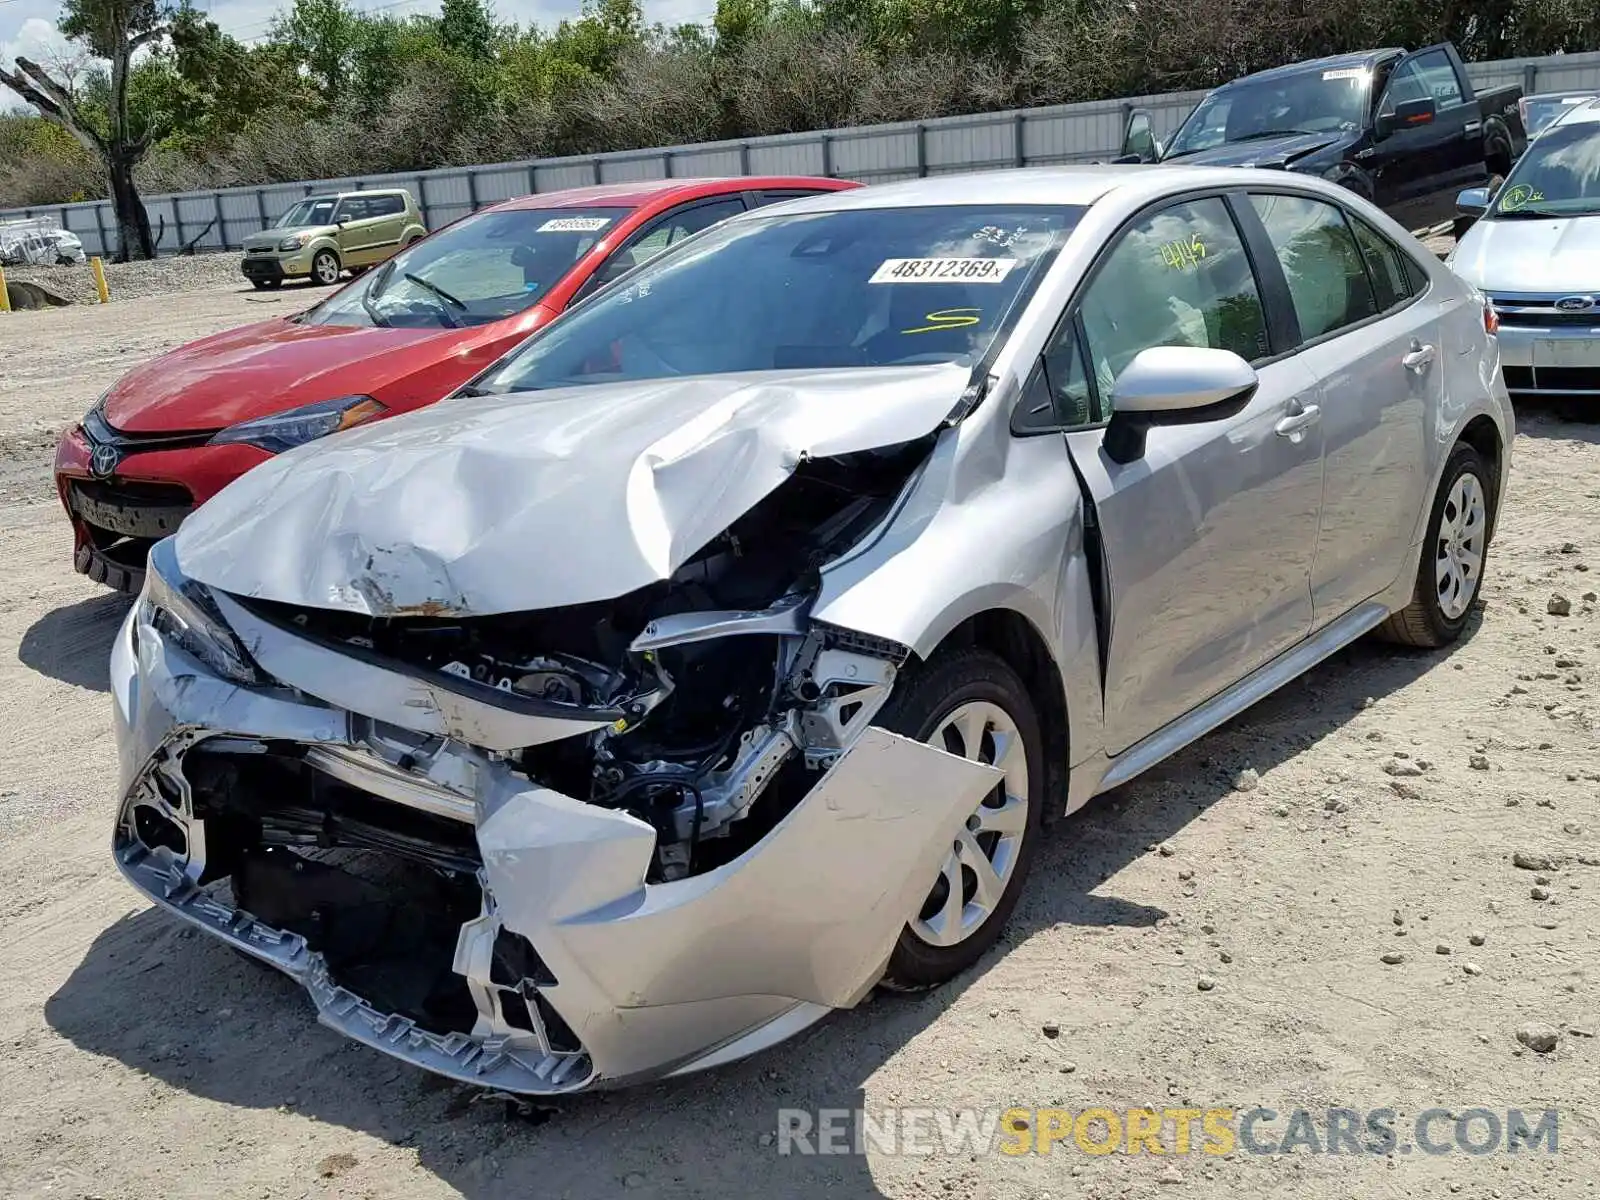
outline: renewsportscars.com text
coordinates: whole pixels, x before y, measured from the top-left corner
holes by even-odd
[[[780,1155],[965,1155],[997,1153],[1015,1156],[1052,1154],[1269,1155],[1300,1153],[1343,1155],[1557,1153],[1559,1117],[1555,1109],[1428,1108],[1407,1119],[1392,1108],[1273,1109],[1266,1107],[1159,1108],[1094,1106],[1081,1109],[1021,1107],[955,1110],[926,1108],[779,1110],[775,1146]]]

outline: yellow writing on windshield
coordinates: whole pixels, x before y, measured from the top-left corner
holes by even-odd
[[[1544,194],[1531,186],[1526,184],[1518,184],[1509,189],[1501,198],[1499,202],[1499,208],[1503,211],[1516,211],[1531,203],[1538,203],[1545,199]]]
[[[904,334],[915,334],[967,327],[979,324],[981,320],[981,309],[973,307],[939,310],[925,314],[924,319],[928,324],[900,331]]]
[[[1193,269],[1207,254],[1207,249],[1199,234],[1195,233],[1187,240],[1180,239],[1167,242],[1161,246],[1161,257],[1168,269]]]

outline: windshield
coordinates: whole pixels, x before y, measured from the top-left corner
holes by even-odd
[[[1554,125],[1531,143],[1496,195],[1489,216],[1501,219],[1600,215],[1600,121]]]
[[[1048,264],[1084,211],[1082,207],[966,206],[837,211],[735,220],[697,235],[585,303],[513,352],[477,384],[479,392],[518,391],[584,384],[751,371],[976,362],[1014,317],[1017,298]]]
[[[1587,92],[1560,96],[1553,95],[1529,97],[1525,102],[1525,126],[1529,137],[1536,135],[1569,109],[1581,104],[1599,93]]]
[[[1336,68],[1255,81],[1247,80],[1213,92],[1203,100],[1175,136],[1164,158],[1169,159],[1223,145],[1279,133],[1311,133],[1349,131],[1362,128],[1367,112],[1370,75],[1364,68]]]
[[[630,208],[564,208],[491,211],[469,216],[405,250],[307,315],[307,323],[420,327],[457,327],[482,324],[517,314],[542,299]]]
[[[325,225],[331,223],[333,211],[337,203],[337,197],[308,198],[298,202],[283,214],[276,223],[274,227],[285,228]]]

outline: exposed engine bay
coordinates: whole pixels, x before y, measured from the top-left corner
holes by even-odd
[[[877,527],[928,448],[929,438],[885,449],[802,462],[789,479],[662,582],[610,601],[490,617],[369,616],[236,598],[255,615],[307,637],[405,669],[449,676],[481,698],[525,698],[602,726],[585,735],[528,746],[507,755],[511,766],[542,786],[641,818],[658,833],[652,882],[682,878],[730,861],[772,829],[879,710],[908,651],[900,646],[806,620],[819,569]]]

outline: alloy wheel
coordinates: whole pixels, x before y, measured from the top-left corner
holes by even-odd
[[[1465,472],[1458,477],[1449,494],[1440,520],[1436,553],[1436,581],[1439,609],[1446,619],[1454,621],[1464,614],[1474,597],[1483,566],[1487,525],[1487,505],[1483,487],[1475,474]]]
[[[999,903],[1016,868],[1028,823],[1029,779],[1026,751],[1015,721],[999,706],[986,701],[971,701],[954,708],[937,726],[928,742],[958,756],[996,766],[1005,773],[993,792],[984,798],[955,839],[939,877],[910,930],[920,940],[941,948],[959,944],[981,927]]]

